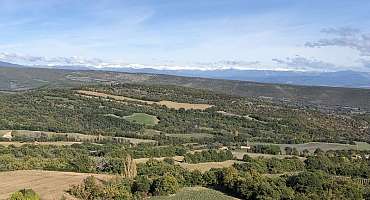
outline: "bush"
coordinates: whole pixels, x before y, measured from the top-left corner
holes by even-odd
[[[31,189],[23,189],[19,191],[14,193],[11,195],[10,200],[40,200],[40,198],[38,194]]]

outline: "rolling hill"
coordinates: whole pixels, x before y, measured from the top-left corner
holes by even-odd
[[[154,84],[184,86],[194,88],[211,90],[215,92],[248,97],[258,97],[290,102],[300,105],[315,105],[321,107],[348,109],[353,111],[370,110],[370,89],[349,88],[314,86],[300,86],[285,84],[274,84],[243,81],[202,78],[165,75],[137,73],[130,73],[88,70],[82,70],[78,71],[74,70],[52,69],[0,67],[0,90],[7,91],[19,91],[41,87],[66,87],[102,83],[127,83]]]

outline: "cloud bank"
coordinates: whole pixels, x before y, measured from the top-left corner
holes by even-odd
[[[321,31],[329,36],[333,36],[330,38],[320,39],[320,40],[313,42],[307,42],[305,45],[306,47],[315,48],[334,46],[341,47],[346,47],[354,49],[360,52],[361,56],[370,56],[370,33],[364,33],[359,30],[360,29],[356,29],[346,27],[342,28],[330,28],[324,29]]]
[[[298,71],[337,71],[339,67],[334,64],[315,59],[316,58],[308,58],[298,55],[294,56],[296,57],[288,57],[284,59],[278,59],[276,58],[271,60],[273,61],[279,65],[282,65],[295,70]]]
[[[262,70],[285,71],[312,71],[321,72],[338,71],[352,69],[370,69],[370,60],[365,57],[360,59],[357,66],[341,66],[312,57],[307,57],[300,55],[282,58],[273,58],[270,63],[259,61],[227,60],[223,60],[212,62],[192,62],[179,64],[174,61],[156,61],[157,63],[144,64],[140,63],[134,63],[118,61],[105,60],[97,58],[71,57],[53,57],[35,56],[12,53],[0,53],[0,61],[12,63],[21,65],[39,67],[47,67],[51,68],[59,66],[81,67],[81,66],[93,69],[108,69],[131,68],[138,69],[149,68],[159,70],[199,70],[203,71],[222,70],[236,69],[239,70]],[[351,30],[340,32],[344,35],[352,35]],[[329,32],[333,32],[337,30],[326,30]]]

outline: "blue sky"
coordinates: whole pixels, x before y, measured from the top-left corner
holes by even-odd
[[[181,69],[219,69],[228,68],[290,70],[330,71],[345,70],[370,71],[370,1],[366,0],[226,0],[188,0],[184,1],[172,0],[96,0],[0,0],[0,60],[25,64],[86,64],[100,66],[154,66],[158,68]]]

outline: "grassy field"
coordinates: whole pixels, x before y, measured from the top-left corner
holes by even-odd
[[[226,195],[221,192],[214,190],[206,188],[200,187],[188,187],[183,189],[175,195],[167,196],[153,197],[149,199],[154,200],[237,200],[237,198],[231,197]]]
[[[46,171],[34,170],[28,170],[26,171],[22,171],[0,172],[0,199],[8,199],[10,196],[10,194],[18,190],[27,188],[31,188],[39,194],[43,200],[49,200],[60,199],[64,195],[66,190],[73,184],[77,184],[81,183],[83,179],[87,177],[92,175],[99,179],[103,180],[107,180],[113,176],[108,175],[98,174],[87,174],[83,173],[63,172]]]
[[[129,116],[124,117],[124,119],[128,120],[128,121],[142,124],[147,125],[151,125],[153,126],[159,123],[159,121],[157,117],[155,116],[144,113],[135,113]]]

